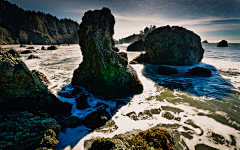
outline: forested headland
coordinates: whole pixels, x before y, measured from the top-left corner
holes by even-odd
[[[9,2],[5,0],[0,0],[0,45],[5,44],[59,44],[66,43],[75,44],[79,42],[77,31],[79,29],[79,25],[77,22],[70,19],[59,19],[55,16],[41,12],[29,11],[24,10],[16,5]]]

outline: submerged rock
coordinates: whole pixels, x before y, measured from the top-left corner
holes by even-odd
[[[11,112],[6,112],[2,114],[0,114],[0,135],[1,139],[0,144],[0,149],[13,150],[19,150],[36,149],[42,147],[44,147],[50,149],[54,149],[58,143],[57,136],[60,132],[61,127],[55,119],[43,116],[44,115],[35,115],[26,111],[20,111],[22,112],[14,111],[9,111]]]
[[[189,72],[186,72],[190,75],[192,75],[204,77],[210,77],[211,75],[211,73],[212,71],[206,68],[200,67],[197,67],[193,68],[187,71]]]
[[[55,46],[53,45],[49,47],[48,46],[47,50],[55,50],[59,49]]]
[[[159,67],[158,68],[158,73],[161,74],[165,75],[178,74],[178,70],[174,68],[165,66],[161,66]]]
[[[220,41],[217,45],[217,47],[228,47],[228,42],[225,40]]]
[[[201,44],[201,40],[199,36],[193,32],[186,29],[182,27],[175,26],[169,27],[171,26],[163,26],[165,27],[160,27],[149,33],[147,37],[145,38],[144,45],[146,53],[150,56],[150,61],[152,64],[167,65],[192,65],[197,63],[201,61],[203,57],[204,49],[203,49]]]
[[[148,54],[146,53],[141,53],[140,55],[135,58],[130,62],[128,63],[133,64],[137,64],[140,63],[138,64],[145,63],[149,63],[150,62],[150,58]]]
[[[39,59],[40,57],[36,55],[31,55],[26,59],[36,59],[34,58]]]
[[[136,41],[128,46],[127,49],[127,51],[144,51],[143,40],[142,39],[138,41]]]
[[[53,95],[41,81],[30,71],[22,60],[17,58],[14,58],[11,54],[4,50],[0,50],[0,112],[3,112],[7,110],[25,110],[36,113],[40,111],[46,112],[52,115],[65,114],[70,116],[71,108],[67,107]]]
[[[72,85],[76,85],[84,87],[90,92],[103,97],[115,97],[126,96],[137,93],[142,92],[143,88],[141,81],[138,78],[136,71],[129,65],[127,60],[113,50],[114,48],[114,41],[113,39],[115,19],[111,12],[108,8],[104,8],[100,10],[89,11],[85,13],[82,19],[78,33],[79,33],[79,42],[83,56],[83,62],[79,66],[74,72],[72,80]]]

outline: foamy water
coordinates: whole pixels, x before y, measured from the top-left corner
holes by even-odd
[[[205,51],[203,62],[192,66],[174,66],[179,70],[181,74],[173,76],[169,76],[159,75],[156,73],[157,65],[143,64],[132,65],[137,72],[140,79],[144,86],[143,93],[128,98],[122,99],[104,100],[96,98],[85,90],[84,90],[76,96],[87,95],[91,95],[87,100],[91,108],[80,110],[76,109],[75,97],[69,98],[59,96],[59,100],[73,104],[72,115],[84,118],[88,114],[99,109],[105,109],[111,114],[112,118],[106,125],[92,132],[83,125],[72,129],[68,128],[60,133],[58,138],[59,142],[57,149],[64,149],[83,150],[84,141],[96,137],[112,137],[117,134],[130,132],[136,129],[145,130],[151,128],[158,127],[166,129],[173,135],[176,149],[183,149],[198,150],[215,148],[223,150],[230,149],[240,149],[240,77],[240,44],[231,46],[227,48],[218,48],[213,44],[203,44]],[[82,60],[80,49],[76,44],[71,46],[61,46],[57,51],[50,51],[38,50],[35,54],[41,57],[41,59],[34,59],[30,60],[26,59],[29,54],[24,54],[22,58],[30,70],[36,69],[42,72],[47,76],[51,83],[49,87],[54,94],[68,92],[75,88],[70,84],[73,72]],[[205,67],[211,69],[213,73],[211,77],[189,77],[184,74],[187,70],[197,66]],[[129,61],[141,53],[127,52]],[[121,51],[125,51],[127,45],[117,45]],[[117,101],[124,101],[123,105],[117,106]],[[41,46],[35,46],[36,49]]]

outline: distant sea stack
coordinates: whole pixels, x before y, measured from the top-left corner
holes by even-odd
[[[192,65],[197,63],[201,61],[203,57],[204,49],[202,48],[201,39],[197,34],[182,27],[175,26],[169,27],[171,26],[164,26],[156,29],[150,33],[148,35],[145,39],[144,44],[144,48],[146,52],[150,57],[150,63],[154,64],[165,65]]]
[[[210,43],[206,40],[205,40],[203,41],[201,42],[203,43]]]
[[[79,42],[81,49],[83,57],[83,62],[79,66],[74,72],[72,80],[72,85],[76,85],[84,87],[90,92],[103,97],[115,97],[126,96],[130,94],[140,93],[143,89],[143,85],[138,78],[136,71],[129,65],[127,59],[123,57],[114,50],[114,42],[113,38],[115,21],[114,17],[111,13],[110,9],[106,8],[102,8],[102,10],[89,11],[85,13],[82,19],[78,33],[79,33]]]
[[[217,47],[228,47],[228,42],[225,40],[220,41],[217,45]]]

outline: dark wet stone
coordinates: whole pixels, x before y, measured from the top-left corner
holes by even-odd
[[[46,50],[45,46],[43,46],[42,45],[41,50]]]
[[[37,51],[35,50],[23,50],[25,51],[20,51],[21,54],[27,54],[32,53]]]
[[[55,46],[53,45],[49,47],[48,46],[47,50],[55,50],[59,49]]]
[[[26,47],[26,45],[20,44],[20,47]]]
[[[204,49],[202,48],[201,39],[197,34],[182,27],[175,26],[169,27],[171,26],[164,26],[156,29],[147,35],[144,42],[145,51],[150,57],[150,63],[154,64],[165,65],[192,65],[197,63],[201,61],[203,57]]]
[[[217,45],[217,47],[228,47],[228,42],[225,40],[220,41]]]
[[[36,49],[33,47],[28,47],[25,49]]]
[[[31,55],[26,59],[39,59],[40,57],[36,55]]]
[[[87,98],[90,96],[88,95],[81,95],[80,97],[76,98],[77,107],[76,105],[77,109],[82,110],[80,109],[85,109],[90,107],[87,101]]]
[[[200,67],[197,67],[193,68],[187,71],[189,72],[186,72],[190,75],[192,75],[204,77],[210,77],[211,75],[211,70],[210,70],[206,68]]]
[[[93,112],[89,114],[84,118],[82,122],[84,126],[88,127],[89,128],[94,129],[99,127],[105,125],[105,124],[111,117],[109,113],[105,110],[104,109],[100,109],[98,110]]]
[[[162,66],[158,67],[158,73],[161,74],[165,75],[178,74],[179,73],[177,69],[170,67],[165,66]]]

